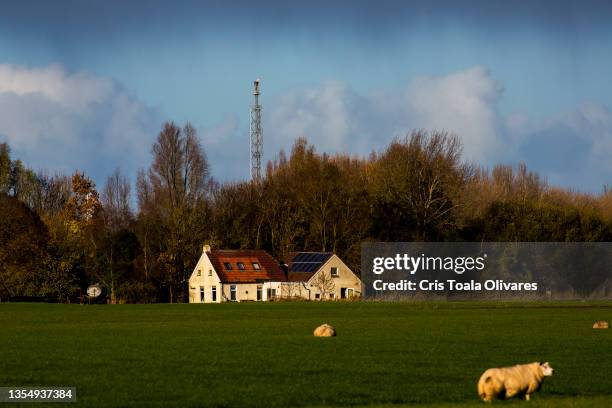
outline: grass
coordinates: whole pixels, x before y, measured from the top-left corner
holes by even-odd
[[[556,370],[530,402],[514,401],[495,403],[509,405],[527,404],[531,407],[612,407],[612,330],[592,330],[594,320],[612,320],[612,303],[385,303],[357,302],[353,303],[261,303],[209,305],[94,305],[0,304],[0,386],[77,386],[78,406],[177,406],[260,407],[293,406],[378,406],[393,407],[420,404],[425,407],[485,406],[476,395],[476,381],[487,367],[548,360]],[[313,338],[312,329],[323,321],[335,325],[339,334],[337,338]]]

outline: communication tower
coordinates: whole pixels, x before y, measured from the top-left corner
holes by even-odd
[[[256,79],[254,82],[254,103],[251,107],[250,114],[251,118],[250,123],[250,145],[251,157],[250,161],[251,167],[251,180],[257,182],[261,181],[261,161],[263,153],[263,139],[261,119],[261,106],[259,103],[259,97],[260,93],[259,88],[260,80]]]

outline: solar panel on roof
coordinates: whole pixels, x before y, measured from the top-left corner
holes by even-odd
[[[302,272],[306,272],[306,270],[309,264],[305,263],[296,263],[298,264],[294,264],[292,268],[293,271]]]
[[[294,272],[311,272],[316,270],[319,269],[322,264],[323,263],[297,263],[291,265],[291,271]]]
[[[304,262],[321,262],[325,260],[329,255],[329,253],[321,252],[301,252],[303,253],[298,253],[293,259],[294,264],[295,263]]]
[[[300,253],[296,255],[293,260],[294,263],[298,262],[302,262],[307,255],[307,253]]]
[[[319,269],[324,261],[331,255],[330,253],[320,252],[301,252],[296,255],[293,259],[290,265],[290,272],[313,272]]]

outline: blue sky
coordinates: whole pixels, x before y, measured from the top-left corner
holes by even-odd
[[[89,172],[100,185],[116,165],[131,175],[150,162],[150,147],[163,120],[191,121],[198,129],[215,177],[225,181],[248,178],[248,108],[251,101],[251,80],[262,77],[265,159],[272,159],[281,148],[288,149],[296,137],[305,136],[321,150],[366,154],[414,128],[443,129],[457,133],[465,143],[465,158],[483,165],[524,161],[553,183],[597,193],[604,184],[612,184],[612,95],[609,76],[612,58],[612,5],[604,1],[507,2],[487,1],[326,1],[293,2],[149,1],[127,2],[100,1],[0,1],[0,141],[8,140],[15,153],[33,167],[70,172],[76,168]]]

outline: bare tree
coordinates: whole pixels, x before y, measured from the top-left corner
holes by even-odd
[[[103,190],[101,199],[104,213],[105,223],[108,229],[114,232],[123,228],[127,228],[132,217],[132,212],[130,206],[130,200],[131,186],[126,177],[122,175],[120,169],[116,168],[112,175],[108,177],[105,186]]]
[[[290,300],[297,299],[301,298],[301,288],[302,282],[286,282],[281,284],[280,288],[281,290],[281,298]]]
[[[176,290],[181,289],[183,298],[187,298],[187,283],[189,270],[194,260],[200,244],[194,241],[199,238],[192,231],[202,223],[201,215],[202,203],[206,195],[206,189],[209,184],[209,169],[207,160],[194,128],[189,123],[182,129],[172,122],[166,122],[152,148],[153,161],[147,175],[140,173],[138,180],[138,197],[141,219],[156,223],[152,226],[163,239],[158,244],[156,262],[162,284],[168,287],[170,302],[176,299]],[[150,244],[147,236],[145,240],[145,254],[148,264]],[[152,230],[144,227],[147,234]]]
[[[377,158],[369,175],[371,193],[375,201],[375,213],[381,216],[374,221],[378,224],[378,229],[384,239],[403,240],[427,240],[438,239],[451,229],[456,227],[456,211],[458,207],[458,198],[463,187],[473,171],[471,167],[459,161],[462,147],[457,136],[441,132],[428,133],[421,131],[416,131],[404,139],[394,141],[381,156]]]
[[[108,280],[106,284],[110,286],[110,291],[111,303],[116,303],[116,283],[117,278],[116,269],[117,258],[116,249],[119,244],[121,233],[128,229],[133,218],[132,212],[130,206],[130,198],[131,186],[126,177],[122,175],[120,169],[116,168],[112,175],[108,177],[102,193],[101,200],[103,211],[103,218],[106,232],[105,236],[105,245],[103,245],[101,251],[105,259],[106,268],[102,268],[101,273],[101,277],[103,281]]]
[[[197,200],[203,197],[205,188],[209,175],[208,163],[204,152],[197,138],[195,129],[188,123],[182,130],[172,122],[165,123],[152,150],[154,158],[149,173],[149,179],[152,185],[154,194],[161,204],[171,209],[194,206]]]
[[[335,291],[335,284],[333,279],[330,274],[325,273],[325,271],[322,271],[316,275],[312,283],[312,285],[318,290],[321,295],[321,299],[325,299],[329,297],[329,295]]]
[[[71,195],[71,182],[65,175],[57,174],[53,176],[49,176],[45,171],[38,173],[38,182],[33,197],[33,203],[32,208],[36,210],[38,213],[47,218],[61,213]]]
[[[191,203],[195,203],[203,197],[205,188],[209,177],[209,168],[206,156],[197,137],[196,131],[189,122],[183,127],[184,141],[184,155],[183,178],[183,192],[185,199]]]

